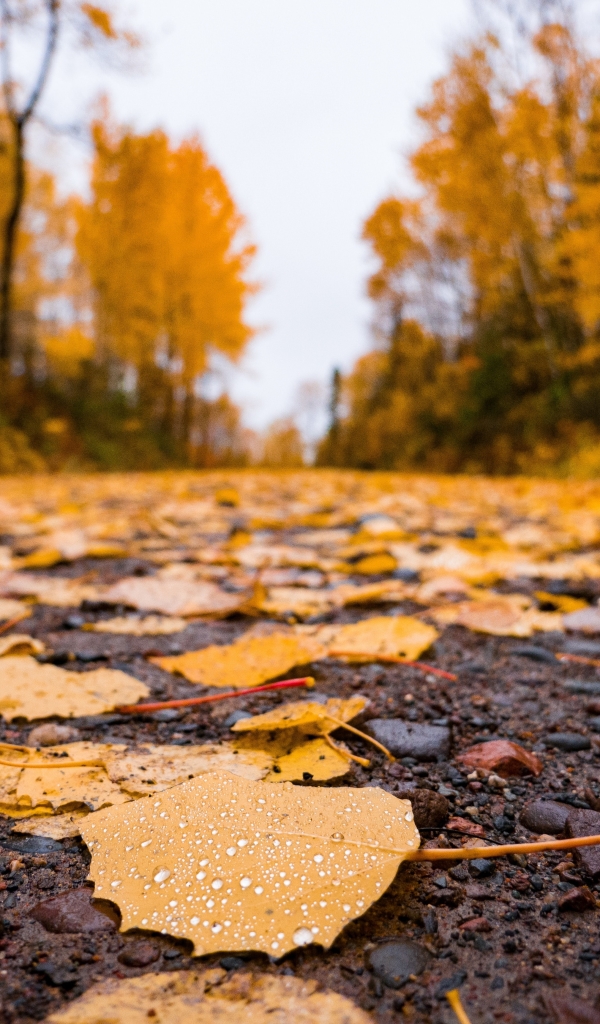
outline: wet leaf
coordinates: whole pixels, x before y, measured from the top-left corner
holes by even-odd
[[[87,672],[72,672],[50,664],[40,665],[33,657],[0,657],[0,713],[8,722],[18,717],[32,719],[56,716],[66,718],[103,713],[123,704],[134,703],[150,693],[144,683],[121,671],[102,668]]]
[[[240,720],[232,726],[232,731],[239,732],[271,731],[293,729],[298,730],[306,735],[322,734],[326,735],[338,728],[340,722],[349,722],[364,710],[368,703],[366,698],[358,695],[347,699],[332,698],[323,703],[308,700],[287,703],[262,714]]]
[[[166,670],[179,673],[192,682],[211,687],[244,688],[258,685],[285,673],[296,666],[309,663],[325,655],[325,649],[315,638],[279,632],[264,636],[244,636],[232,644],[225,646],[212,645],[203,649],[172,657],[159,657],[150,659],[153,663]]]
[[[471,768],[480,768],[494,772],[502,777],[526,775],[539,775],[542,769],[542,764],[536,756],[519,745],[508,740],[496,740],[475,745],[457,756],[457,760]]]
[[[293,948],[316,942],[328,948],[345,925],[363,913],[390,885],[402,860],[420,844],[409,803],[379,789],[322,789],[251,782],[217,771],[187,782],[158,796],[120,807],[108,808],[82,821],[82,835],[92,854],[90,873],[97,896],[117,902],[122,914],[122,931],[136,926],[192,940],[196,955],[224,950],[260,950],[278,958]]]
[[[161,1024],[224,1024],[288,1024],[291,1020],[303,1024],[369,1024],[370,1017],[338,993],[317,991],[317,982],[286,976],[236,974],[227,980],[225,971],[217,968],[199,973],[195,971],[169,972],[122,979],[112,978],[94,986],[67,1007],[48,1017],[48,1024],[146,1024],[150,1018]]]

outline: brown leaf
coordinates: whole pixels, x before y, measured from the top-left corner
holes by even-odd
[[[324,656],[325,650],[317,639],[282,633],[273,633],[267,636],[244,636],[232,644],[225,646],[212,645],[203,649],[172,657],[160,657],[149,659],[155,664],[168,671],[177,672],[192,682],[211,687],[242,688],[256,686],[287,672],[295,666],[305,664]]]
[[[542,764],[536,756],[519,745],[507,740],[496,740],[485,743],[478,744],[457,756],[457,760],[471,768],[480,768],[494,772],[503,778],[525,775],[539,775],[542,769]]]
[[[47,1024],[148,1024],[149,1019],[164,1024],[283,1024],[295,1021],[299,1024],[369,1024],[371,1018],[338,993],[317,991],[317,982],[286,976],[238,974],[226,980],[225,971],[218,968],[202,972],[186,971],[151,974],[121,979],[111,978],[93,987],[66,1008],[51,1015]]]
[[[122,930],[134,927],[161,931],[193,941],[196,955],[223,950],[261,950],[278,958],[295,947],[317,942],[328,948],[345,924],[364,913],[391,883],[401,862],[420,842],[409,804],[380,789],[307,789],[286,783],[274,786],[251,782],[217,771],[178,786],[154,798],[105,810],[82,821],[82,836],[92,852],[90,875],[97,895],[115,901],[122,911]]]

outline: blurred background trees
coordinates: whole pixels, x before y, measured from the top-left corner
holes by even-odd
[[[368,292],[375,306],[375,346],[343,380],[333,379],[336,414],[318,452],[320,464],[496,473],[530,472],[600,465],[600,62],[588,54],[577,36],[569,4],[539,0],[513,4],[508,0],[480,4],[486,31],[454,55],[449,73],[435,83],[429,100],[418,112],[423,140],[410,159],[419,198],[408,200],[395,195],[382,201],[363,227],[375,261]]]

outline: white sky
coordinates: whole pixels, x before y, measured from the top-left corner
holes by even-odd
[[[260,249],[254,272],[265,286],[251,306],[251,322],[266,325],[231,380],[233,396],[244,405],[247,424],[260,427],[290,410],[298,383],[316,378],[327,384],[333,365],[349,368],[356,356],[368,348],[370,308],[363,295],[369,265],[367,249],[360,241],[361,223],[379,201],[394,188],[408,184],[402,161],[418,137],[414,109],[427,96],[430,81],[445,69],[449,50],[463,35],[470,20],[467,0],[171,0],[124,0],[129,20],[143,32],[148,42],[145,73],[128,76],[109,74],[70,57],[58,64],[46,108],[58,122],[82,113],[100,87],[109,93],[116,116],[143,131],[160,124],[176,138],[198,130],[210,154],[221,169]],[[74,173],[84,154],[70,154]]]

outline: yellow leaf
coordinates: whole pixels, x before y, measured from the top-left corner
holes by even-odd
[[[542,591],[535,591],[535,598],[542,604],[551,605],[553,610],[566,614],[582,610],[590,606],[585,600],[572,597],[568,595],[557,595]]]
[[[234,643],[226,646],[213,645],[198,651],[189,652],[178,656],[150,658],[152,662],[165,670],[176,672],[192,682],[211,687],[244,688],[255,686],[285,673],[295,666],[309,663],[324,655],[324,647],[312,637],[302,637],[281,633],[271,635],[243,637]]]
[[[373,575],[384,574],[392,572],[396,569],[398,564],[395,558],[388,554],[384,553],[381,554],[371,555],[361,559],[357,562],[346,567],[346,571],[353,573],[358,573],[366,575]]]
[[[89,631],[136,636],[172,634],[184,630],[188,624],[186,620],[180,617],[149,615],[144,618],[138,618],[131,616],[123,616],[88,624],[83,627]]]
[[[377,655],[398,656],[410,661],[416,660],[437,638],[439,634],[434,628],[413,617],[407,616],[381,616],[366,619],[357,623],[339,627],[329,643],[329,655],[343,657],[349,660],[376,660]]]
[[[346,998],[338,993],[317,991],[316,981],[286,976],[235,974],[228,979],[224,970],[217,968],[199,973],[195,970],[152,974],[120,979],[111,978],[94,986],[65,1008],[47,1018],[49,1024],[146,1024],[151,1017],[161,1024],[282,1024],[296,1020],[299,1024],[370,1024],[371,1018]]]
[[[251,751],[262,752],[272,758],[272,766],[263,781],[273,783],[300,781],[323,781],[347,775],[351,764],[351,754],[343,744],[338,743],[335,750],[322,738],[309,739],[301,730],[291,729],[285,729],[269,734],[259,731],[245,733],[235,738],[234,747],[237,751],[247,754]]]
[[[4,598],[0,598],[0,622],[4,622],[9,620],[18,621],[31,616],[31,609],[24,604],[18,601]]]
[[[307,735],[321,734],[326,735],[338,728],[340,721],[349,722],[365,709],[368,703],[367,698],[360,696],[355,696],[348,699],[331,698],[324,704],[314,701],[300,701],[287,703],[262,714],[240,720],[232,726],[232,731],[237,732],[271,731],[278,730],[296,729]]]
[[[48,664],[42,666],[30,656],[13,657],[0,658],[0,713],[8,722],[18,717],[32,719],[59,716],[65,718],[98,714],[112,710],[117,706],[135,703],[150,694],[146,684],[121,671],[103,668],[81,673],[68,671],[60,667]]]
[[[19,560],[20,567],[31,569],[32,568],[49,568],[65,560],[62,552],[54,548],[42,548],[26,556]]]
[[[308,788],[251,782],[217,771],[187,782],[154,798],[103,810],[82,820],[81,833],[92,854],[89,877],[94,881],[96,896],[117,902],[122,914],[122,930],[145,928],[192,940],[196,956],[226,950],[259,950],[278,958],[294,948],[316,942],[328,949],[344,926],[361,915],[385,892],[408,853],[420,844],[410,804],[380,789]]]
[[[45,649],[43,643],[25,634],[12,634],[5,637],[0,637],[0,658],[4,657],[8,655],[14,656],[31,655],[41,654]]]
[[[166,615],[183,616],[200,616],[225,617],[239,610],[246,599],[246,595],[226,593],[214,583],[205,581],[191,581],[150,577],[130,577],[121,580],[103,593],[103,600],[112,604],[123,604],[143,611],[158,612]]]

